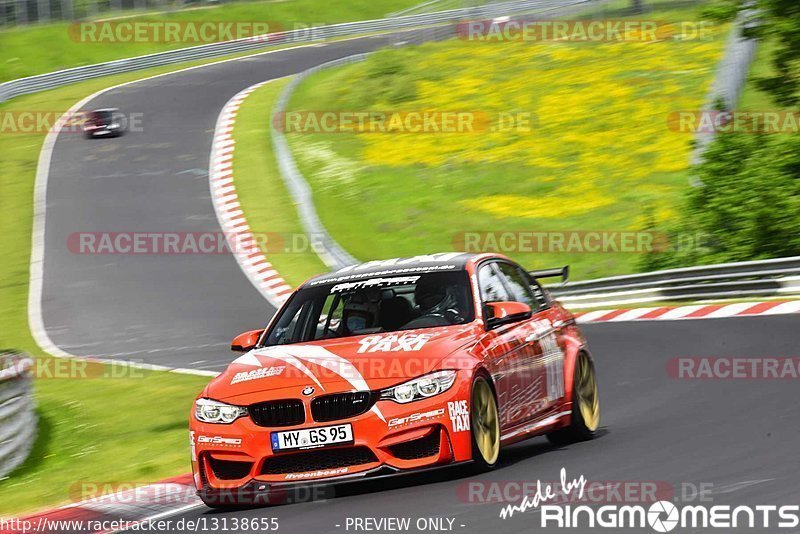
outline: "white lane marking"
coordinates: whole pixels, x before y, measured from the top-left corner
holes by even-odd
[[[760,479],[756,480],[752,480],[739,482],[712,488],[712,494],[723,494],[732,493],[741,489],[768,482],[775,480],[773,479]]]

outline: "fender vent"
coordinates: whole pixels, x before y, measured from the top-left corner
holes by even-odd
[[[410,460],[425,458],[439,454],[440,444],[440,436],[441,430],[438,428],[426,436],[409,441],[390,446],[388,448],[391,454],[399,459]]]
[[[216,477],[221,480],[236,480],[248,476],[252,467],[252,462],[246,462],[221,460],[210,457],[209,462],[212,471]]]

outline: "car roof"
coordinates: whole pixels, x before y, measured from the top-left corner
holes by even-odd
[[[468,263],[475,258],[487,255],[457,252],[420,255],[412,257],[371,261],[346,267],[333,272],[316,276],[306,282],[303,287],[358,280],[375,276],[387,276],[436,272],[464,271]]]

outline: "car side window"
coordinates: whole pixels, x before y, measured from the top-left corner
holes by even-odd
[[[478,279],[482,302],[485,303],[505,301],[513,300],[507,291],[494,262],[482,266],[478,272]]]
[[[535,310],[539,307],[529,286],[527,278],[520,270],[517,266],[508,263],[500,262],[497,265],[511,294],[512,300],[526,304]]]
[[[331,294],[327,296],[323,306],[322,312],[317,322],[314,339],[323,339],[334,336],[339,332],[339,328],[341,324],[342,314],[342,302],[338,295]]]
[[[303,332],[309,319],[312,303],[310,300],[295,310],[289,310],[290,312],[283,315],[270,336],[269,340],[269,345],[275,345],[297,343],[303,338]]]

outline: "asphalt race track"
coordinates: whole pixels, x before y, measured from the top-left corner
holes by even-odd
[[[501,504],[469,502],[467,486],[470,482],[556,481],[563,466],[569,477],[585,476],[589,481],[636,481],[657,483],[659,488],[671,487],[678,499],[705,484],[704,498],[713,498],[713,504],[796,504],[800,501],[799,468],[796,455],[800,442],[797,382],[790,380],[680,380],[667,375],[667,361],[674,357],[701,356],[756,357],[796,355],[799,316],[603,324],[584,326],[597,365],[602,407],[601,436],[596,440],[556,449],[541,437],[510,447],[501,459],[501,467],[490,473],[474,476],[465,470],[453,470],[332,488],[335,498],[220,514],[204,507],[167,519],[229,518],[277,517],[281,532],[306,533],[346,533],[347,518],[384,517],[454,517],[454,532],[541,532],[538,514],[531,510],[504,520],[499,518]],[[617,529],[595,529],[611,533]]]
[[[208,164],[214,127],[222,107],[234,94],[258,82],[290,75],[330,60],[370,51],[405,37],[414,39],[414,31],[390,36],[371,37],[277,51],[131,84],[102,94],[87,104],[86,109],[117,107],[126,114],[142,114],[141,132],[130,132],[120,138],[88,140],[75,133],[60,133],[53,151],[48,182],[42,310],[44,326],[50,338],[61,349],[74,355],[106,357],[171,366],[219,371],[232,359],[228,348],[232,337],[242,331],[262,327],[274,311],[245,277],[231,255],[78,254],[75,247],[68,247],[68,239],[80,232],[221,232],[209,195]]]
[[[208,160],[213,130],[219,111],[231,96],[254,83],[295,73],[328,60],[378,48],[391,42],[388,37],[371,37],[270,53],[136,83],[105,93],[89,105],[94,108],[110,106],[144,114],[143,133],[133,132],[121,138],[90,141],[74,134],[62,134],[56,143],[49,174],[42,309],[46,332],[59,347],[73,354],[102,356],[218,371],[232,358],[226,347],[234,333],[261,326],[274,311],[259,295],[229,255],[80,255],[67,248],[68,237],[75,232],[130,232],[220,231],[209,197]],[[671,358],[692,356],[763,357],[796,356],[800,315],[770,317],[596,324],[584,327],[597,363],[603,415],[601,436],[595,441],[555,449],[541,437],[507,449],[498,470],[477,476],[461,469],[332,488],[331,498],[220,514],[200,507],[166,519],[277,517],[282,532],[304,533],[345,532],[348,518],[439,517],[452,518],[455,532],[518,532],[539,529],[537,512],[531,511],[500,520],[501,504],[470,502],[466,489],[469,482],[557,480],[562,466],[570,477],[584,476],[591,481],[630,481],[667,483],[678,499],[685,489],[707,484],[714,504],[788,504],[800,502],[800,462],[800,415],[796,380],[680,380],[668,376],[667,363]],[[264,529],[238,528],[228,530],[256,532]]]

